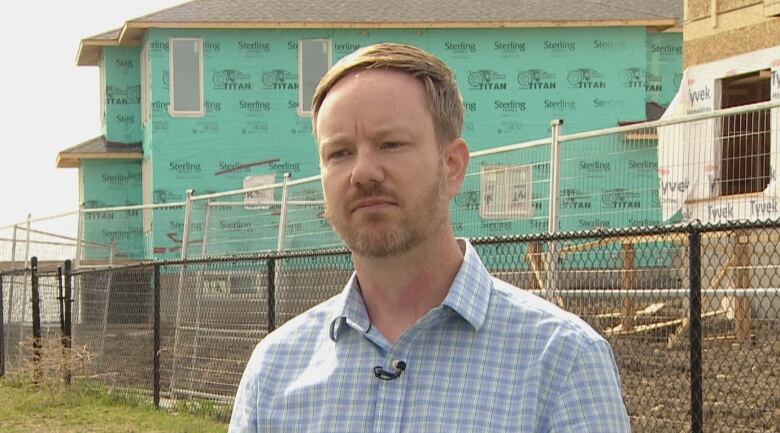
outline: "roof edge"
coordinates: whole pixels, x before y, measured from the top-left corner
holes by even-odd
[[[216,22],[192,21],[141,21],[133,20],[127,21],[120,34],[119,41],[124,44],[130,29],[146,30],[152,28],[199,28],[210,29],[214,28],[229,29],[268,29],[281,28],[285,29],[298,28],[304,29],[319,28],[480,28],[563,27],[621,27],[634,26],[667,28],[677,26],[676,18],[659,18],[655,19],[621,20],[577,20],[555,21],[463,21],[441,22],[420,21],[410,22],[255,22],[251,21],[233,22],[220,21]]]
[[[73,153],[65,153],[61,152],[57,155],[56,162],[56,168],[79,168],[81,160],[94,160],[98,159],[103,160],[139,160],[143,159],[143,152],[127,152],[105,153],[95,152]]]
[[[87,159],[142,159],[143,155],[142,142],[122,143],[107,141],[103,134],[58,152],[56,160],[56,168],[72,168],[79,167],[80,160]],[[98,147],[94,147],[97,143]]]
[[[122,32],[121,31],[116,39],[98,39],[90,38],[82,39],[79,45],[76,58],[77,66],[99,66],[100,55],[102,48],[106,46],[128,46],[139,45],[140,41],[131,40],[126,42],[121,41]],[[122,30],[124,31],[126,25]]]
[[[254,21],[232,22],[224,21],[214,22],[192,21],[142,21],[135,19],[127,21],[123,26],[116,39],[82,39],[77,55],[77,66],[98,66],[100,54],[103,46],[131,46],[140,44],[142,35],[150,28],[183,29],[313,29],[376,28],[381,29],[390,28],[542,28],[587,27],[647,27],[663,31],[680,27],[675,18],[658,18],[656,19],[622,20],[577,20],[555,21],[468,21],[434,22],[425,21],[413,22],[258,22]]]

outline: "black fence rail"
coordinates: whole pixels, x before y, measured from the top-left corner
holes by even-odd
[[[624,395],[634,432],[780,432],[780,268],[780,222],[723,226],[683,226],[478,239],[472,241],[486,265],[495,276],[547,299],[583,318],[611,342],[621,373]],[[74,378],[120,393],[148,398],[159,407],[185,406],[210,409],[215,415],[227,418],[242,371],[253,349],[266,334],[303,311],[340,292],[352,271],[351,257],[346,249],[147,263],[116,268],[71,271],[69,262],[61,268],[62,279],[55,273],[42,274],[36,267],[0,275],[0,290],[3,296],[3,361],[0,365],[7,373],[30,359],[30,353],[21,349],[13,359],[14,345],[24,341],[27,328],[34,334],[34,312],[20,313],[27,297],[37,285],[41,326],[37,339],[59,339],[90,360],[72,374]]]

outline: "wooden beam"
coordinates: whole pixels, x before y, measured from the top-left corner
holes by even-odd
[[[568,254],[586,251],[614,243],[629,244],[635,244],[657,242],[665,242],[683,246],[688,245],[688,238],[683,234],[661,234],[659,235],[642,235],[605,238],[594,241],[581,244],[572,245],[562,248],[560,252],[560,256],[564,256]]]
[[[623,243],[621,253],[622,257],[621,276],[621,285],[623,290],[634,290],[635,286],[635,258],[636,252],[633,244]],[[622,329],[626,331],[632,330],[634,326],[634,316],[636,312],[635,298],[626,297],[622,301]]]
[[[621,317],[621,313],[619,311],[617,312],[602,313],[595,316],[595,318],[600,319],[620,318]]]
[[[667,339],[667,349],[671,349],[674,348],[688,329],[690,325],[690,318],[686,317],[674,333],[671,334]]]
[[[612,244],[620,241],[620,238],[604,238],[597,241],[588,242],[583,244],[572,245],[562,248],[559,254],[562,257],[567,254],[573,253],[582,252],[600,247],[606,245]]]
[[[634,316],[635,318],[653,315],[654,314],[664,308],[666,304],[663,302],[659,302],[650,305],[641,310],[637,311]],[[596,316],[596,318],[601,319],[620,318],[623,314],[620,312],[613,312],[609,313],[603,313]],[[618,324],[618,325],[608,330],[607,329],[607,333],[612,333],[619,332],[623,330],[623,324]]]
[[[650,305],[647,307],[637,312],[636,315],[637,317],[653,315],[662,309],[666,306],[666,302],[659,302]]]
[[[624,331],[620,330],[618,331],[608,330],[604,333],[608,335],[617,334],[624,335],[641,333],[659,329],[683,324],[689,318],[681,318],[668,321],[660,322],[644,325],[637,326],[631,331]],[[726,314],[728,310],[724,309],[723,309],[702,314],[702,319]]]
[[[629,132],[624,134],[625,140],[630,141],[658,140],[658,134],[655,132],[651,132],[635,131],[633,132]]]
[[[735,255],[732,255],[729,260],[725,267],[723,267],[712,281],[710,282],[709,287],[714,289],[719,287],[721,283],[727,272],[731,270],[735,264]]]
[[[61,152],[57,155],[56,164],[56,168],[78,168],[81,160],[91,159],[110,160],[143,160],[143,152],[90,152],[76,153]]]
[[[541,290],[545,287],[540,273],[543,272],[543,262],[541,256],[541,247],[539,241],[535,241],[530,243],[524,259],[529,263],[532,277],[531,280],[531,290]]]
[[[736,241],[734,249],[735,263],[735,288],[740,289],[750,288],[751,283],[750,266],[751,247],[750,242],[750,233],[746,231],[740,231],[736,233]],[[751,332],[751,298],[742,296],[733,298],[735,307],[735,331],[737,342],[742,343],[749,340]]]

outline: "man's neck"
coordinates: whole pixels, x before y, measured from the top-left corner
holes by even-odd
[[[440,305],[445,298],[463,260],[463,254],[450,229],[438,236],[427,240],[410,251],[400,255],[382,258],[370,258],[355,256],[354,262],[364,301],[371,322],[391,343],[395,343],[402,334],[432,309]]]

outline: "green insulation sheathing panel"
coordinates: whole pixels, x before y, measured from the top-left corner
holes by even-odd
[[[682,77],[682,55],[683,51],[681,34],[677,33],[647,33],[647,65],[646,78],[647,102],[654,102],[665,108],[674,97],[679,88]]]
[[[107,121],[107,136],[143,141],[144,157],[151,161],[151,187],[155,203],[184,200],[184,191],[191,188],[198,194],[242,188],[247,176],[262,176],[280,183],[286,171],[295,179],[318,174],[318,161],[309,118],[298,115],[298,42],[304,39],[330,39],[333,63],[361,46],[385,40],[417,45],[441,57],[454,69],[467,109],[464,133],[472,152],[550,136],[550,119],[564,118],[564,133],[593,130],[646,119],[648,103],[665,107],[675,94],[681,72],[681,34],[650,33],[642,27],[594,28],[551,29],[327,29],[255,30],[151,29],[144,38],[150,71],[150,118],[142,130]],[[611,140],[596,140],[563,146],[562,171],[573,175],[562,177],[561,188],[574,198],[561,205],[561,230],[575,230],[660,222],[653,183],[657,186],[655,146],[638,147],[621,136]],[[472,160],[472,171],[481,165],[533,165],[533,218],[483,219],[472,195],[481,188],[479,175],[466,179],[463,196],[453,202],[453,224],[459,236],[483,236],[545,232],[549,183],[549,145],[520,152]],[[170,113],[169,40],[178,37],[203,38],[204,115],[200,117],[172,117]],[[251,209],[242,206],[220,209],[219,227],[209,227],[209,236],[218,231],[224,243],[213,242],[218,254],[275,248],[280,213],[277,205]],[[165,258],[179,255],[183,233],[183,210],[154,212],[152,238],[146,241],[147,254]],[[140,48],[105,47],[106,82],[126,90],[141,83],[138,71],[122,75],[122,65],[140,65]],[[299,222],[289,224],[287,234],[322,232],[320,209],[298,209]],[[190,239],[204,239],[205,206],[194,209]],[[123,106],[107,105],[106,119],[114,115],[140,116],[139,104]],[[642,176],[652,185],[639,193],[626,194]],[[317,235],[306,237],[306,245],[318,245]],[[330,243],[329,235],[323,234],[322,244]],[[632,212],[613,212],[630,206]],[[617,206],[610,196],[620,196]],[[282,199],[278,190],[274,199]]]
[[[102,212],[83,212],[83,234],[85,242],[82,257],[88,260],[108,260],[113,245],[115,258],[145,258],[145,253],[142,227],[142,212],[136,210]],[[84,160],[80,163],[83,186],[84,209],[92,209],[121,206],[134,205],[141,202],[141,161],[113,160]]]
[[[142,141],[141,116],[140,47],[111,47],[103,50],[102,71],[104,84],[103,119],[103,131],[108,142],[135,143]]]

